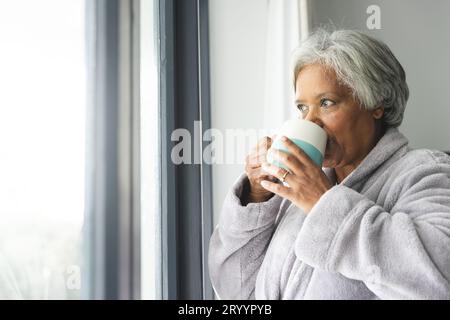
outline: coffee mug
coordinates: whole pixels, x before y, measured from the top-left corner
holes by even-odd
[[[284,123],[278,131],[275,139],[272,144],[271,148],[277,149],[283,151],[288,152],[287,148],[282,144],[281,137],[286,136],[309,156],[316,165],[321,166],[323,162],[327,139],[327,134],[320,126],[310,121],[299,119],[293,119]],[[269,153],[267,157],[267,162],[282,168],[288,170],[285,166],[272,158]]]

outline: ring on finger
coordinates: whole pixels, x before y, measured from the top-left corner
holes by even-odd
[[[281,176],[280,181],[284,183],[287,176],[290,172],[287,170],[286,170],[282,177]]]

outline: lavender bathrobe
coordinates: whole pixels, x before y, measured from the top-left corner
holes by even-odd
[[[222,299],[450,299],[450,157],[438,151],[422,150],[411,150],[405,137],[396,129],[389,129],[361,164],[341,183],[337,184],[324,194],[307,215],[288,200],[275,195],[267,202],[242,205],[240,199],[246,175],[240,176],[225,199],[219,222],[210,240],[209,255],[209,272],[215,292]],[[333,170],[325,169],[326,175],[334,182]]]

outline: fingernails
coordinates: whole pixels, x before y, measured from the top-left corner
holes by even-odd
[[[281,139],[282,141],[286,142],[288,140],[286,136],[282,136]]]

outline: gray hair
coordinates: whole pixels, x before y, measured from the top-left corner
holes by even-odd
[[[404,112],[409,95],[409,91],[404,70],[399,62],[386,44],[361,32],[349,30],[339,30],[331,32],[319,28],[296,49],[293,56],[294,88],[299,73],[306,65],[318,63],[330,68],[335,72],[338,80],[352,90],[354,98],[358,100],[365,109],[372,110],[378,107],[384,107],[384,114],[383,119],[386,126],[397,127],[402,123]]]

